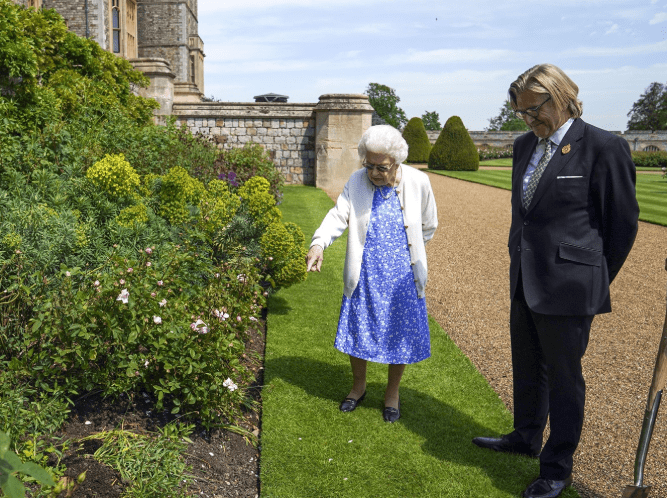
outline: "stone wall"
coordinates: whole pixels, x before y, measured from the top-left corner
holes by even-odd
[[[76,2],[69,0],[43,0],[42,4],[42,8],[47,9],[54,9],[66,20],[69,30],[82,37],[86,37],[86,2],[87,4],[87,19],[88,37],[96,42],[104,49],[109,50],[107,43],[107,23],[104,19],[110,14],[107,12],[108,6],[106,0],[91,0]]]
[[[627,140],[632,151],[655,150],[654,148],[663,151],[667,151],[667,131],[650,132],[638,131],[611,131],[611,132],[624,138]],[[485,131],[468,131],[476,147],[499,147],[512,148],[515,139],[525,132]],[[427,131],[431,143],[434,144],[438,137],[440,131]]]
[[[220,148],[240,147],[247,143],[259,143],[268,151],[277,167],[286,178],[286,183],[313,185],[315,181],[315,119],[314,110],[317,104],[261,103],[237,103],[203,102],[174,104],[172,112],[177,118],[176,125],[184,124],[194,134],[199,133],[216,141]]]
[[[192,134],[199,133],[212,139],[223,149],[242,146],[247,143],[258,143],[267,150],[288,184],[316,185],[335,195],[341,191],[350,174],[361,166],[356,151],[357,144],[365,130],[371,126],[372,109],[366,95],[348,94],[328,94],[320,97],[319,103],[235,103],[219,102],[173,103],[172,114],[177,118],[176,125],[185,125]]]

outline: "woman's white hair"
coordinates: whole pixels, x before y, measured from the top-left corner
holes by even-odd
[[[358,154],[362,161],[364,161],[368,152],[389,155],[397,165],[401,163],[408,157],[408,144],[397,129],[389,125],[378,125],[376,126],[371,126],[363,135],[358,145]]]

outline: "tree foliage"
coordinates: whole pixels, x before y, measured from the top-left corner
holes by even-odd
[[[456,116],[452,116],[447,121],[433,147],[429,156],[428,165],[429,169],[434,169],[454,171],[475,171],[479,169],[479,157],[477,149],[473,142],[460,117]]]
[[[523,119],[518,118],[512,108],[509,100],[506,100],[496,117],[489,119],[489,126],[486,131],[528,131],[529,129]]]
[[[423,122],[425,129],[429,131],[436,131],[440,130],[442,126],[439,120],[439,114],[433,110],[433,112],[425,111],[421,118]]]
[[[428,162],[428,158],[431,150],[431,144],[428,135],[421,119],[417,117],[413,117],[406,125],[402,134],[408,145],[408,153],[407,162],[414,163],[424,163]]]
[[[403,127],[408,121],[404,111],[398,105],[400,99],[396,94],[395,90],[385,85],[377,83],[369,83],[368,89],[364,92],[368,95],[369,102],[380,117],[388,124],[398,129]]]
[[[628,130],[648,130],[652,131],[661,130],[667,130],[667,86],[657,82],[653,82],[633,105],[628,115],[630,118],[627,125]]]
[[[6,125],[19,131],[37,130],[66,118],[70,120],[83,112],[87,118],[104,118],[121,106],[128,116],[138,123],[148,123],[152,118],[152,109],[159,107],[156,101],[135,96],[131,90],[131,85],[147,86],[149,82],[147,77],[133,68],[129,62],[104,50],[94,41],[80,37],[69,31],[62,17],[53,10],[27,9],[15,5],[9,0],[0,0],[0,117],[7,118]]]

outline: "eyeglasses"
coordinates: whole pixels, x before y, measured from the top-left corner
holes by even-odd
[[[374,170],[372,169],[377,169],[380,173],[384,173],[388,172],[391,168],[395,166],[395,164],[385,165],[381,165],[369,163],[364,161],[362,164],[363,167],[370,171]]]
[[[518,118],[523,119],[527,115],[531,117],[535,118],[539,115],[540,109],[543,105],[551,99],[551,96],[549,95],[546,100],[545,100],[538,106],[521,111],[519,110],[515,110],[515,114]]]

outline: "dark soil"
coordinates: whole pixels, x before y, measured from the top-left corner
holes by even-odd
[[[194,442],[188,446],[184,456],[191,469],[186,473],[191,476],[187,489],[190,495],[209,498],[227,497],[242,498],[257,498],[259,494],[259,450],[242,435],[226,430],[213,430],[209,433],[200,426],[189,438]],[[114,401],[92,394],[76,400],[69,419],[56,436],[65,440],[75,441],[99,432],[121,428],[143,434],[152,432],[175,418],[167,411],[156,414],[150,396],[142,392],[132,400],[126,396]],[[95,439],[86,441],[81,445],[72,443],[60,462],[67,468],[64,476],[75,481],[82,472],[86,471],[85,481],[77,486],[70,496],[74,498],[119,498],[129,486],[115,470],[93,459],[92,455],[103,443]],[[250,388],[251,395],[261,408],[261,389],[263,374],[262,362],[258,361],[250,366],[255,374],[255,382]],[[251,331],[247,349],[263,359],[265,331],[263,326],[261,332]],[[237,425],[259,436],[260,414],[259,410],[245,412],[244,421]]]

